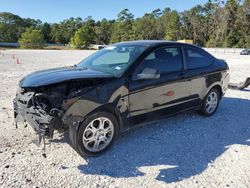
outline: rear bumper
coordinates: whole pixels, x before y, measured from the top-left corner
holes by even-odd
[[[228,87],[230,80],[230,76],[229,72],[226,72],[222,81],[222,88],[223,96],[225,94],[228,89]]]

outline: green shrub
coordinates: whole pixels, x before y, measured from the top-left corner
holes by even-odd
[[[87,49],[90,44],[94,42],[95,35],[93,27],[88,23],[85,23],[81,28],[77,30],[75,34],[71,39],[71,43],[74,47],[79,49],[83,48]]]
[[[36,29],[29,28],[25,30],[27,31],[23,33],[22,33],[21,37],[18,42],[19,42],[21,48],[25,48],[36,49],[42,48],[44,45],[44,36],[40,30]]]

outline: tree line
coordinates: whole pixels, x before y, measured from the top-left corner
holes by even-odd
[[[70,44],[77,48],[86,48],[91,44],[108,44],[122,41],[137,40],[169,40],[173,41],[185,39],[192,39],[196,45],[207,47],[250,47],[250,0],[229,0],[225,1],[217,0],[210,0],[203,5],[198,5],[188,10],[181,12],[167,8],[163,10],[157,9],[137,19],[128,9],[122,10],[117,16],[116,20],[111,20],[103,19],[96,22],[91,16],[84,19],[79,17],[67,19],[59,23],[43,23],[39,20],[35,20],[30,18],[22,18],[11,13],[5,12],[0,13],[0,42],[18,42],[25,47],[35,47],[29,44],[35,43],[37,48],[41,47],[44,42],[49,43],[57,43]]]

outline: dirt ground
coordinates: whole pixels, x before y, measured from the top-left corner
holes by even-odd
[[[128,187],[241,187],[250,187],[250,89],[239,91],[228,90],[217,112],[213,117],[205,118],[194,112],[189,112],[129,131],[121,136],[110,150],[99,157],[85,159],[79,156],[68,144],[68,137],[56,134],[55,139],[47,145],[47,158],[42,157],[42,147],[38,148],[34,141],[38,138],[29,126],[25,127],[21,125],[16,129],[13,125],[13,115],[12,102],[20,79],[29,73],[38,70],[62,66],[72,65],[77,63],[93,51],[15,50],[1,51],[0,58],[0,182],[0,187]],[[237,54],[213,54],[219,58],[226,59],[230,67],[231,77],[231,82],[239,82],[250,76],[250,56],[241,56]]]

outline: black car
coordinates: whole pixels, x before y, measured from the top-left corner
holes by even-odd
[[[250,55],[250,49],[245,49],[241,51],[240,54],[241,55]]]
[[[119,134],[142,122],[154,120],[189,110],[196,110],[205,116],[211,116],[216,112],[221,98],[224,94],[228,87],[229,76],[228,65],[222,60],[217,59],[202,49],[189,44],[161,41],[132,41],[114,44],[98,51],[75,66],[51,69],[32,73],[21,80],[18,91],[14,100],[15,119],[28,122],[41,137],[52,138],[54,130],[62,132],[68,129],[72,147],[83,156],[97,155],[110,147]]]

